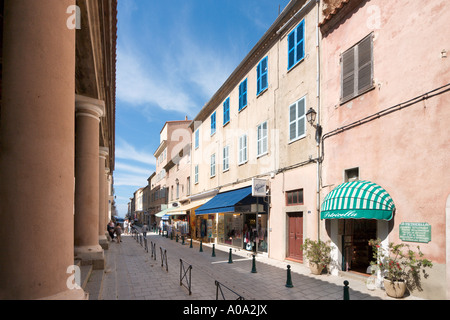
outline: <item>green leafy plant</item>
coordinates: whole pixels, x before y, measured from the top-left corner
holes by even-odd
[[[324,266],[328,266],[331,261],[331,256],[330,254],[331,250],[330,241],[325,242],[320,240],[317,241],[307,238],[301,246],[301,250],[303,250],[303,255],[311,262],[317,263]]]
[[[426,278],[430,275],[426,272],[426,268],[431,268],[433,265],[431,260],[426,259],[421,251],[419,246],[417,246],[417,252],[411,249],[410,245],[402,243],[400,244],[389,243],[388,248],[382,247],[380,239],[369,239],[369,244],[373,249],[373,255],[374,261],[371,261],[371,266],[377,266],[372,268],[372,273],[375,273],[378,268],[381,272],[382,276],[386,279],[392,281],[405,281],[409,290],[417,289],[422,292],[421,279],[421,275]]]

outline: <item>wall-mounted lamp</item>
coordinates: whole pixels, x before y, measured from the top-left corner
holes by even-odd
[[[315,122],[317,114],[317,112],[312,108],[311,108],[307,111],[306,116],[306,118],[309,124],[316,128],[316,142],[319,143],[320,143],[320,141],[322,133],[322,128],[320,125],[316,125]]]

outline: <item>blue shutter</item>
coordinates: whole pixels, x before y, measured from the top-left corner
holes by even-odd
[[[247,104],[247,79],[245,79],[239,86],[239,111],[243,109]]]
[[[305,55],[305,20],[302,20],[298,26],[288,35],[288,70],[290,69],[299,62],[304,59]]]
[[[216,131],[216,112],[214,112],[211,116],[211,135],[215,133]]]
[[[305,22],[303,19],[302,21],[298,27],[297,26],[296,45],[296,63],[304,58],[305,51],[304,48],[304,40],[305,32],[304,28]]]
[[[262,91],[268,87],[268,57],[266,56],[265,58],[261,60],[257,67],[257,95],[261,93]]]
[[[230,98],[227,98],[223,104],[223,125],[224,125],[230,121],[230,111],[229,106],[230,102]]]
[[[261,63],[259,63],[257,67],[257,94],[259,94],[261,90],[261,82],[260,84],[261,76]]]
[[[295,63],[295,49],[296,47],[294,42],[295,38],[296,29],[290,33],[288,37],[288,69],[292,68],[292,67]]]

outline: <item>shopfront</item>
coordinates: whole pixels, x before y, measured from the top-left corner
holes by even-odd
[[[260,198],[252,197],[252,187],[247,187],[240,189],[220,193],[208,202],[196,210],[197,224],[197,232],[200,232],[201,237],[206,236],[207,239],[216,238],[217,243],[255,252],[267,252],[268,246],[267,232],[268,230],[268,218],[266,202],[264,198]]]
[[[342,184],[336,188],[326,196],[321,207],[321,219],[326,219],[331,226],[332,239],[339,250],[340,255],[335,257],[336,263],[342,271],[351,271],[366,274],[372,258],[372,249],[368,243],[370,239],[383,238],[388,235],[386,233],[388,221],[392,219],[395,212],[395,206],[393,201],[389,194],[381,187],[374,183],[366,181],[355,181]]]

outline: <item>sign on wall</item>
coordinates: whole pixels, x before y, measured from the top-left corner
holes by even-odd
[[[406,222],[402,222],[399,227],[399,236],[402,241],[411,242],[427,243],[431,241],[431,227],[428,223]]]
[[[266,195],[266,190],[267,180],[263,179],[252,178],[252,196],[255,197],[265,197]]]

